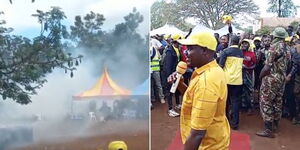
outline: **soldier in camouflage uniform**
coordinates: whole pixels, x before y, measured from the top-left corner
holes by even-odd
[[[282,111],[282,98],[284,90],[285,78],[288,60],[288,56],[286,48],[286,44],[284,43],[284,39],[289,35],[284,28],[278,26],[273,32],[274,39],[266,57],[266,62],[264,67],[261,72],[260,77],[262,79],[262,83],[260,91],[260,108],[263,119],[265,125],[265,129],[256,133],[259,136],[274,138],[274,133],[273,135],[274,129],[278,128],[279,121],[281,117]]]

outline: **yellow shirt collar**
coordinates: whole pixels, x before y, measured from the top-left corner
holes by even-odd
[[[180,61],[180,54],[179,49],[174,46],[173,47],[176,53],[178,61]]]
[[[238,48],[238,45],[232,45],[229,47]]]
[[[217,62],[215,61],[217,60],[214,60],[205,65],[199,68],[194,71],[197,75],[200,75],[201,74],[208,69],[214,67],[218,66]],[[192,79],[195,75],[194,72],[192,77]]]

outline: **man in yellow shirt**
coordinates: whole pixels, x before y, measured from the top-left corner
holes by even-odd
[[[181,81],[178,89],[185,94],[184,95],[182,105],[180,123],[181,135],[184,146],[184,150],[228,150],[230,141],[230,127],[225,112],[227,93],[227,84],[225,74],[222,68],[219,66],[214,58],[217,42],[213,35],[207,32],[200,32],[190,36],[187,40],[178,40],[179,43],[183,45],[187,45],[189,50],[187,60],[188,65],[197,68],[193,73],[190,83],[188,87]],[[168,81],[174,81],[174,76],[170,76]]]

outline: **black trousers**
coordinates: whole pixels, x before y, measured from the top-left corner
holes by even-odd
[[[255,82],[254,89],[259,90],[261,85],[261,80],[259,79],[259,75],[260,75],[262,68],[263,70],[264,65],[259,64],[255,69],[254,71],[255,77]]]
[[[234,128],[239,126],[239,114],[241,101],[242,89],[242,85],[227,85],[228,89],[227,105],[226,108],[226,115],[230,123],[231,127],[235,127]]]
[[[173,108],[173,95],[175,95],[175,99],[176,105],[180,104],[180,97],[181,93],[177,90],[176,91],[174,94],[170,92],[170,90],[172,86],[172,84],[168,84],[167,89],[167,94],[166,96],[168,104],[168,110],[174,109]]]
[[[285,85],[284,98],[283,108],[284,110],[282,111],[289,114],[289,117],[293,118],[296,117],[296,105],[295,96],[293,90],[294,92],[294,81],[291,81]]]

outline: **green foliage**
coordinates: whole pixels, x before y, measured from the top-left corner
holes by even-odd
[[[92,51],[88,54],[95,55],[100,54],[107,55],[111,55],[115,52],[122,47],[131,47],[134,51],[138,49],[138,53],[142,51],[145,42],[141,36],[136,31],[139,25],[139,24],[143,22],[143,16],[138,12],[137,12],[136,8],[133,8],[133,11],[124,17],[125,22],[115,25],[115,29],[111,32],[107,33],[101,30],[101,26],[103,25],[103,21],[105,20],[103,15],[99,14],[95,14],[94,12],[91,12],[84,17],[84,21],[82,21],[81,16],[76,16],[74,26],[71,26],[71,38],[77,43],[76,47],[81,47],[88,48],[87,50]]]
[[[179,28],[183,30],[187,31],[194,26],[190,24],[185,21],[186,17],[181,15],[178,10],[178,5],[175,3],[167,3],[164,1],[155,1],[151,7],[151,30],[164,26],[166,23],[174,25]]]
[[[139,64],[133,64],[131,65],[136,65],[136,70],[141,73],[142,71],[141,77],[143,78],[148,75],[145,71],[145,68],[148,68],[148,53],[146,52],[145,51],[148,46],[147,43],[141,36],[137,31],[139,24],[143,22],[143,17],[134,7],[133,11],[126,16],[124,18],[125,22],[116,25],[115,28],[107,40],[108,45],[110,45],[108,48],[113,50],[112,53],[115,53],[113,57],[116,61],[120,59],[121,56],[116,54],[122,52],[125,53],[129,53],[141,63]],[[130,51],[125,51],[123,50],[128,50]]]
[[[63,11],[57,7],[53,7],[50,11],[44,12],[39,10],[33,15],[41,25],[41,30],[40,35],[32,39],[16,35],[12,35],[9,33],[13,29],[4,27],[5,21],[0,21],[0,94],[4,100],[9,98],[21,104],[26,104],[31,103],[30,96],[37,94],[36,90],[42,87],[46,81],[46,75],[52,72],[56,68],[64,69],[66,73],[70,73],[70,77],[74,77],[74,71],[81,61],[82,56],[73,57],[72,54],[66,52],[76,48],[80,48],[88,54],[89,58],[96,58],[100,56],[105,56],[104,61],[109,59],[117,62],[123,56],[119,53],[126,53],[130,55],[141,62],[140,64],[129,64],[129,66],[136,65],[135,70],[143,73],[138,76],[144,79],[148,74],[145,70],[148,66],[148,53],[145,52],[145,48],[148,47],[149,40],[145,40],[137,31],[137,29],[144,19],[142,15],[134,8],[133,11],[124,17],[124,22],[116,25],[114,29],[110,32],[103,32],[102,26],[105,19],[103,15],[91,12],[82,17],[76,15],[74,25],[70,26],[71,32],[67,33],[67,28],[62,22],[66,17]],[[103,64],[103,60],[94,62],[98,64]],[[72,39],[72,45],[68,40]],[[124,66],[117,66],[120,68],[125,66],[120,64]]]
[[[140,23],[143,22],[143,16],[138,12],[137,12],[136,8],[133,8],[133,11],[124,17],[125,22],[116,25],[114,30],[109,33],[102,31],[102,25],[105,20],[104,16],[100,14],[96,14],[93,12],[91,12],[85,16],[83,22],[81,16],[76,16],[74,25],[70,27],[71,29],[71,36],[70,36],[73,41],[77,43],[76,48],[86,48],[88,55],[92,56],[100,54],[105,55],[111,55],[117,51],[120,47],[129,47],[133,46],[133,50],[142,50],[141,44],[142,46],[146,46],[141,43],[145,43],[143,39],[136,31]],[[123,44],[121,43],[126,43],[126,46]]]
[[[28,39],[28,38],[16,35],[11,35],[8,33],[9,29],[1,26],[0,41],[0,94],[4,100],[8,98],[12,99],[21,104],[27,104],[31,102],[30,97],[31,95],[36,94],[36,90],[43,86],[46,81],[45,76],[56,68],[61,68],[70,71],[72,75],[75,68],[72,63],[81,59],[81,56],[75,57],[71,57],[71,54],[67,55],[66,56],[62,40],[67,37],[66,27],[61,23],[66,17],[63,11],[56,7],[52,7],[51,11],[45,12],[38,10],[33,16],[37,17],[38,21],[41,25],[41,34],[32,40]]]
[[[291,23],[290,24],[293,28],[294,31],[296,31],[298,27],[299,23],[300,22],[294,21]]]
[[[243,29],[245,32],[245,33],[249,33],[249,34],[253,33],[253,27],[249,26],[247,28]]]
[[[75,19],[74,26],[70,26],[71,32],[71,39],[75,42],[77,43],[77,47],[83,47],[88,48],[93,50],[96,49],[102,48],[104,43],[103,43],[102,39],[104,35],[104,33],[101,28],[105,19],[103,15],[97,13],[97,14],[92,11],[90,13],[85,15],[83,18],[80,16],[76,16]]]
[[[132,12],[128,15],[124,17],[125,22],[116,25],[114,30],[112,34],[117,38],[120,38],[116,40],[126,40],[128,38],[127,36],[129,35],[129,38],[135,38],[135,37],[140,35],[138,34],[137,34],[136,30],[140,23],[143,22],[143,16],[134,8]],[[133,40],[134,39],[130,39],[129,41]]]
[[[269,34],[276,28],[268,26],[263,26],[262,28],[256,31],[257,36],[258,35],[262,35]]]
[[[243,13],[250,15],[254,15],[258,14],[258,6],[251,0],[220,0],[175,0],[174,2],[169,4],[165,4],[165,2],[158,2],[154,3],[151,9],[151,13],[156,13],[151,16],[151,22],[152,24],[158,21],[159,24],[163,24],[167,19],[167,22],[177,21],[181,21],[188,17],[194,18],[200,23],[212,29],[218,29],[224,26],[222,22],[222,16],[226,15],[230,15],[234,17]],[[161,19],[156,19],[160,15],[165,17]],[[166,5],[171,5],[168,7],[164,6]],[[171,15],[165,15],[169,13]]]
[[[294,4],[292,0],[269,0],[269,4],[270,6],[267,10],[267,12],[275,13],[278,14],[278,17],[294,17],[297,13],[297,8]],[[280,10],[279,8],[280,5]]]
[[[75,22],[73,26],[71,26],[71,38],[77,43],[76,47],[84,49],[87,55],[87,57],[97,64],[99,67],[99,64],[108,66],[111,64],[106,64],[106,62],[111,61],[116,62],[113,68],[120,68],[119,70],[124,69],[123,73],[127,71],[126,67],[134,65],[135,67],[134,72],[139,72],[138,81],[146,78],[148,74],[145,72],[145,68],[148,68],[148,54],[145,50],[148,46],[148,37],[142,37],[137,31],[140,24],[144,21],[144,17],[138,12],[136,8],[133,8],[132,12],[125,16],[123,22],[115,25],[115,27],[112,31],[108,32],[101,31],[102,25],[104,20],[103,16],[99,14],[95,14],[95,16],[99,16],[98,19],[92,19],[89,21],[82,21],[80,16],[76,16]],[[130,59],[124,64],[117,64],[121,59],[128,56],[130,54],[130,58],[139,61],[139,64],[132,64]],[[88,26],[88,24],[93,24],[96,26]],[[133,74],[132,70],[130,74]],[[100,69],[96,71],[101,71]]]
[[[11,0],[8,1],[12,4],[13,1]],[[32,3],[36,2],[34,1],[36,0],[31,0]]]

